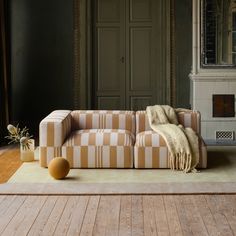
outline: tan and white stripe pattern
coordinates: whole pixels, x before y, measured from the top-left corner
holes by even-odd
[[[185,128],[189,127],[193,129],[196,133],[200,135],[201,131],[200,123],[201,121],[201,117],[200,112],[196,111],[192,111],[190,112],[178,112],[177,115],[178,120],[180,124],[182,124]]]
[[[135,168],[170,168],[169,162],[169,158],[168,149],[164,140],[160,135],[153,131],[149,125],[148,118],[145,111],[137,111],[136,114],[136,142],[134,148],[134,164]],[[181,124],[185,127],[191,127],[196,133],[200,134],[200,113],[196,111],[190,112],[181,112],[177,113],[178,120],[180,124]],[[196,168],[207,168],[207,152],[206,147],[202,139],[199,137],[199,143],[200,159],[199,164]]]
[[[137,146],[150,147],[155,147],[166,146],[165,140],[159,134],[152,130],[148,130],[150,131],[145,131],[137,134],[136,137],[136,141],[135,145]]]
[[[166,146],[158,147],[143,147],[135,146],[134,149],[134,167],[137,168],[168,168],[169,163],[168,162],[168,150]]]
[[[67,139],[63,146],[90,146],[88,145],[101,146],[105,145],[114,146],[130,146],[134,145],[134,136],[131,132],[127,130],[103,129],[89,129],[87,130],[80,130],[72,132],[70,136]]]
[[[40,122],[39,129],[39,157],[40,165],[43,167],[47,167],[51,159],[57,156],[61,156],[61,147],[68,135],[71,131],[71,117],[70,115],[71,111],[67,110],[56,110],[51,113]]]
[[[72,117],[72,130],[91,129],[120,129],[127,130],[135,134],[135,112],[131,111],[118,111],[96,110],[78,110],[76,111],[72,111],[71,115]]]
[[[127,130],[107,129],[87,129],[83,130],[74,131],[63,145],[62,148],[62,156],[65,157],[73,168],[133,168],[133,154],[134,136],[131,132]]]
[[[90,146],[62,146],[62,156],[66,158],[69,162],[72,168],[133,168],[133,146]]]
[[[57,156],[62,156],[68,159],[71,165],[71,168],[133,168],[133,148],[135,137],[135,112],[131,111],[54,111],[40,123],[40,162],[42,167],[47,167],[51,159]]]
[[[47,167],[49,163],[53,158],[61,156],[61,146],[57,147],[44,147],[40,146],[39,149],[39,155],[40,159],[39,157],[40,165],[43,167]]]
[[[185,127],[191,127],[196,133],[200,134],[200,119],[201,121],[200,113],[197,111],[193,111],[189,112],[181,112],[177,113],[177,117],[180,124],[181,124]],[[136,134],[145,131],[152,130],[149,124],[147,114],[146,116],[146,111],[137,111],[136,114]]]
[[[135,145],[134,148],[134,167],[137,168],[170,168],[169,157],[168,149],[164,142],[162,141],[166,142],[163,140],[161,141],[160,142],[160,146],[141,146]],[[205,145],[201,138],[199,144],[200,155],[199,157],[200,159],[197,168],[206,168],[207,166],[207,150]],[[147,140],[151,141],[150,140],[149,137]]]
[[[40,122],[39,137],[40,137],[39,142],[40,146],[61,146],[64,142],[64,141],[67,136],[71,131],[71,119],[70,115],[71,111],[67,110],[56,110],[51,113],[45,118]]]
[[[64,156],[70,163],[71,168],[133,168],[133,161],[136,168],[169,168],[169,162],[168,151],[164,139],[152,131],[149,125],[145,110],[136,113],[136,120],[134,111],[77,111],[59,110],[53,112],[40,122],[40,142],[39,153],[41,166],[46,167],[53,158],[57,156]],[[200,132],[200,114],[197,112],[182,112],[178,114],[179,122],[186,127],[192,127],[195,131]],[[200,146],[200,162],[198,167],[205,168],[207,164],[207,154],[205,146],[201,139]],[[135,135],[136,128],[136,142],[134,147]]]

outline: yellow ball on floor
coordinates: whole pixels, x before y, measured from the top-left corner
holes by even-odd
[[[55,157],[55,158],[51,160],[48,166],[48,169],[51,176],[56,179],[62,179],[66,177],[69,172],[70,168],[69,162],[64,158],[62,157]]]

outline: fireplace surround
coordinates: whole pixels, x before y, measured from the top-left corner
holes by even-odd
[[[216,140],[218,132],[229,132],[234,134],[236,130],[235,103],[235,99],[231,98],[231,102],[232,106],[230,115],[223,115],[213,116],[213,96],[218,95],[235,96],[236,92],[236,71],[235,67],[225,66],[215,66],[205,67],[201,65],[202,48],[201,47],[202,38],[201,29],[201,6],[202,0],[193,0],[193,35],[192,58],[192,68],[191,72],[189,76],[190,80],[190,102],[192,109],[200,111],[202,119],[201,124],[201,131],[202,137],[206,140]],[[218,110],[224,110],[223,108]]]

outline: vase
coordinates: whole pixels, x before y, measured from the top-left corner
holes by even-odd
[[[29,148],[25,147],[21,144],[20,147],[20,157],[21,161],[26,162],[34,161],[34,152],[35,146],[34,139],[29,139]]]

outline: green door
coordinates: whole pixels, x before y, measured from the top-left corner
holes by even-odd
[[[93,81],[94,103],[94,108],[99,109],[127,109],[136,110],[145,109],[147,105],[167,103],[166,94],[167,85],[164,71],[166,67],[165,60],[165,50],[162,49],[165,45],[163,38],[163,18],[163,1],[159,0],[95,0],[93,8],[94,10],[94,23],[93,32],[94,36],[93,47]]]

